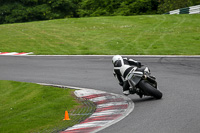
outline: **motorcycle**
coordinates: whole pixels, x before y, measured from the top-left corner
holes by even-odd
[[[142,68],[134,67],[131,71],[127,76],[126,79],[128,82],[130,86],[130,94],[138,94],[142,99],[143,95],[145,96],[151,96],[155,98],[156,99],[161,99],[163,94],[158,90],[156,79],[153,75],[152,77],[150,71],[148,67]]]

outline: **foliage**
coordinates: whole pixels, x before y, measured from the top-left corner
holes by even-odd
[[[5,1],[1,0],[0,2],[2,3],[0,6],[0,24],[3,23],[25,22],[29,21],[46,20],[59,18],[70,17],[75,17],[77,16],[76,12],[77,8],[77,2],[78,4],[79,0],[33,0],[9,0]]]
[[[191,6],[195,5],[200,4],[200,0],[160,0],[160,3],[158,7],[158,13],[163,13],[173,10],[182,8]]]
[[[121,15],[129,15],[144,14],[155,14],[157,9],[158,4],[157,0],[136,0],[136,1],[128,3],[124,3],[124,2],[122,3],[120,8],[119,11],[121,10],[121,12],[122,10]],[[125,7],[126,7],[127,5],[129,10],[127,11]],[[125,9],[125,11],[123,10],[120,9]]]
[[[89,16],[114,15],[126,15],[145,14],[155,14],[158,4],[157,0],[105,0],[101,1],[91,0],[84,0],[80,3],[81,7],[79,10],[79,15],[82,16]]]
[[[60,18],[71,17],[105,16],[122,15],[129,16],[127,15],[150,14],[164,13],[172,10],[181,8],[195,5],[200,4],[200,0],[97,0],[41,0],[0,0],[1,5],[0,6],[0,24],[6,23],[25,22],[43,20],[48,20]]]

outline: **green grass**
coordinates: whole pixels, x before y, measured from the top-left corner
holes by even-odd
[[[63,89],[51,87],[43,86],[35,84],[29,83],[25,83],[10,81],[0,81],[0,132],[3,133],[15,132],[16,133],[44,132],[57,131],[61,129],[65,128],[73,124],[75,124],[70,121],[63,121],[65,112],[67,110],[71,110],[76,108],[80,105],[71,94],[74,90],[67,89]]]
[[[131,16],[100,17],[82,18],[70,18],[46,21],[0,25],[0,52],[33,52],[38,55],[45,54],[66,55],[70,54],[74,55],[79,54],[98,54],[107,54],[105,55],[113,54],[142,55],[200,55],[200,14],[194,15],[153,15]]]

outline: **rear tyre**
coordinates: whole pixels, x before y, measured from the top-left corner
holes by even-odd
[[[141,80],[139,83],[139,87],[148,95],[152,96],[157,99],[161,99],[163,94],[158,90],[148,83],[149,82],[145,80]]]

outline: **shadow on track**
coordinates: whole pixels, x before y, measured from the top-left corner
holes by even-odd
[[[146,97],[142,98],[133,99],[131,100],[135,103],[148,102],[152,101],[156,101],[156,99],[152,97]]]

